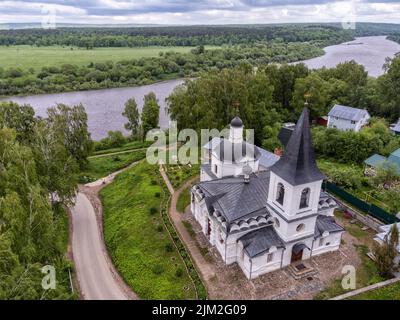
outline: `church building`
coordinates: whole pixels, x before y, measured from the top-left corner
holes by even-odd
[[[267,151],[261,149],[244,141],[242,120],[238,117],[232,120],[229,139],[216,138],[205,147],[208,157],[201,169],[201,181],[191,189],[191,209],[192,213],[201,226],[204,234],[219,253],[226,265],[237,263],[243,271],[247,278],[252,279],[264,274],[321,254],[334,251],[339,249],[344,229],[335,222],[334,211],[337,207],[336,202],[320,188],[325,177],[317,167],[314,150],[312,145],[309,121],[309,111],[307,106],[300,117],[281,158],[273,155],[266,155]]]

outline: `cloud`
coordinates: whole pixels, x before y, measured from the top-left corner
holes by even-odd
[[[43,15],[43,8],[52,8],[57,12],[57,22],[82,23],[123,23],[190,24],[256,23],[299,22],[326,22],[339,21],[351,11],[356,15],[358,21],[392,22],[400,24],[400,5],[398,0],[277,0],[27,0],[9,1],[0,1],[0,22],[40,22]]]

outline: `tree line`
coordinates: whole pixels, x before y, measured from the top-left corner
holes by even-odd
[[[73,203],[77,189],[79,171],[87,165],[86,157],[91,151],[92,143],[87,128],[87,116],[83,107],[59,105],[48,110],[48,117],[44,119],[35,117],[32,107],[25,105],[21,106],[11,102],[0,103],[0,276],[0,299],[68,299],[76,297],[71,293],[68,271],[72,267],[65,257],[68,240],[68,225],[65,207]],[[56,273],[56,289],[47,291],[42,288],[43,273],[42,268],[48,265],[54,266]]]
[[[277,136],[282,122],[296,121],[307,99],[309,103],[312,119],[326,115],[335,103],[368,109],[372,115],[385,118],[392,123],[400,119],[400,98],[396,91],[399,87],[400,57],[389,61],[386,66],[386,73],[377,79],[369,78],[363,66],[359,65],[353,61],[340,64],[335,68],[311,71],[304,64],[290,65],[284,64],[280,66],[273,64],[259,68],[256,73],[251,65],[245,63],[233,69],[216,70],[204,73],[196,81],[189,80],[183,85],[177,88],[168,99],[168,111],[172,119],[177,121],[179,128],[192,128],[198,130],[205,128],[224,128],[236,114],[235,105],[240,104],[240,115],[247,128],[254,128],[256,143],[270,150],[280,146]],[[372,143],[368,149],[381,151],[380,147],[388,141],[383,141],[375,149]],[[346,160],[360,161],[352,156],[343,156],[338,157]],[[351,152],[358,149],[354,146],[345,152]]]
[[[338,24],[290,24],[284,25],[232,26],[194,26],[148,27],[122,28],[58,28],[54,30],[36,29],[0,30],[0,45],[22,45],[51,46],[55,45],[80,47],[89,49],[99,47],[135,47],[158,46],[171,46],[230,45],[251,45],[261,42],[304,42],[313,41],[318,42],[320,46],[347,41],[352,38],[352,32],[345,30]]]

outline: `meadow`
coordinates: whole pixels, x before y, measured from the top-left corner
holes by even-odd
[[[26,70],[32,68],[36,71],[40,70],[42,67],[59,66],[63,64],[70,64],[82,66],[86,66],[93,62],[102,62],[111,61],[115,62],[125,60],[155,57],[159,56],[160,52],[168,52],[187,53],[191,51],[194,47],[150,47],[128,48],[124,47],[118,48],[98,48],[90,49],[74,47],[51,46],[47,47],[40,47],[25,45],[20,45],[16,46],[0,46],[0,66],[3,68],[20,68]]]
[[[167,231],[164,227],[160,212],[161,201],[164,196],[162,189],[158,182],[160,178],[157,172],[157,168],[146,163],[141,163],[136,167],[128,170],[118,176],[114,182],[101,191],[101,196],[104,209],[104,226],[106,243],[115,265],[125,280],[142,299],[196,299],[196,292],[194,286],[185,268],[184,264]]]

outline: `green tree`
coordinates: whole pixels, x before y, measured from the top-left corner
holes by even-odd
[[[296,109],[298,114],[299,114],[304,107],[305,102],[308,101],[310,110],[311,117],[314,119],[320,116],[324,116],[328,113],[329,103],[329,94],[330,84],[326,81],[321,78],[318,74],[313,73],[305,78],[301,78],[296,81],[292,102]]]
[[[124,111],[122,115],[128,119],[128,122],[125,124],[125,128],[130,131],[133,138],[137,138],[139,134],[140,130],[140,114],[138,110],[137,104],[134,98],[130,98],[125,104],[125,108]]]
[[[89,131],[88,132],[87,115],[83,105],[72,106],[72,107],[62,104],[58,104],[57,107],[48,109],[48,117],[49,125],[59,132],[63,137],[65,147],[70,154],[74,157],[80,167],[83,168],[87,165],[87,157],[91,154],[93,147],[93,143],[91,139]]]
[[[399,235],[396,223],[394,224],[389,233],[384,239],[382,243],[375,245],[374,249],[374,253],[376,260],[376,264],[379,272],[382,277],[388,278],[392,277],[395,265],[394,260],[397,254],[396,248],[399,242]]]
[[[159,127],[159,121],[160,107],[157,100],[156,95],[152,92],[151,92],[144,97],[144,104],[142,112],[141,119],[143,134],[143,138],[144,140],[145,136],[150,130],[155,129]]]
[[[2,102],[0,105],[0,128],[11,128],[16,130],[18,140],[22,142],[29,142],[33,132],[33,128],[35,123],[34,115],[34,111],[32,107],[28,105],[23,105],[21,106],[13,102]]]

